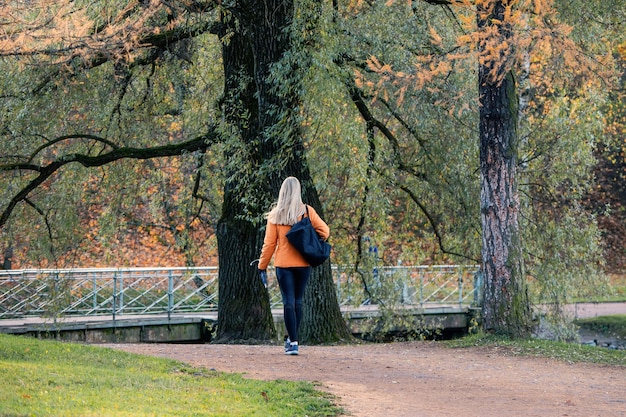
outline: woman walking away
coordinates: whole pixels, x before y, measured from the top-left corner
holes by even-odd
[[[291,245],[286,236],[292,226],[308,214],[313,227],[324,240],[328,239],[330,232],[328,225],[324,222],[313,208],[304,204],[301,195],[301,185],[298,179],[294,177],[289,177],[284,180],[280,189],[278,200],[270,211],[266,214],[267,220],[267,225],[258,268],[261,272],[265,271],[274,255],[274,264],[284,306],[284,320],[288,335],[288,339],[285,343],[285,355],[298,355],[298,333],[302,315],[302,306],[305,289],[312,269],[296,248]]]

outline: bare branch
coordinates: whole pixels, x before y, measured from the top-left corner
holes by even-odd
[[[480,263],[481,261],[480,259],[476,259],[460,253],[449,250],[444,246],[443,237],[440,230],[436,220],[426,207],[409,187],[400,184],[400,189],[406,193],[411,199],[420,209],[429,222],[437,240],[440,249],[442,253],[457,256],[469,260],[473,262]]]
[[[363,96],[352,79],[349,79],[346,83],[351,98],[364,120],[373,127],[377,128],[390,143],[394,152],[394,162],[397,168],[420,179],[425,179],[425,175],[421,173],[404,163],[401,157],[401,147],[399,142],[395,135],[389,129],[384,123],[375,118],[364,99]]]
[[[15,207],[21,202],[25,202],[30,193],[36,189],[49,178],[54,175],[64,166],[73,163],[78,163],[85,167],[98,167],[122,159],[134,159],[143,160],[155,158],[168,157],[199,151],[203,152],[219,140],[219,135],[214,127],[206,134],[185,142],[172,144],[149,148],[116,148],[107,153],[95,156],[80,154],[71,154],[65,155],[46,165],[40,166],[29,164],[10,164],[1,168],[6,171],[10,168],[15,170],[26,169],[38,172],[38,176],[33,179],[12,198],[0,216],[0,230],[4,227]]]

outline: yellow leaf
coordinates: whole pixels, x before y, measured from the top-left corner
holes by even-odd
[[[432,43],[437,46],[441,46],[443,44],[443,40],[441,36],[437,33],[435,29],[431,26],[429,29],[431,40]]]

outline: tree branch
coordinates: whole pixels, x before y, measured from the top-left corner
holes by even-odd
[[[394,153],[394,162],[398,169],[412,175],[417,178],[424,180],[426,176],[404,163],[401,157],[402,152],[401,151],[399,142],[395,136],[384,123],[375,118],[365,101],[361,92],[357,87],[353,80],[351,78],[346,84],[350,96],[357,109],[368,125],[377,128],[387,139],[391,145]]]
[[[370,128],[376,127],[389,141],[394,151],[395,157],[395,162],[397,169],[415,176],[417,178],[425,180],[426,176],[421,174],[405,164],[401,159],[400,145],[395,136],[386,126],[385,124],[376,119],[365,102],[360,91],[354,83],[352,79],[346,83],[351,98],[359,112]],[[451,251],[445,248],[442,235],[435,219],[426,207],[417,197],[409,187],[400,184],[399,188],[409,195],[409,196],[419,208],[427,219],[436,237],[441,253],[458,256],[476,262],[480,261],[466,255]],[[416,136],[419,142],[417,132],[410,131],[409,127],[399,116],[394,114],[397,120],[402,123],[407,130]]]
[[[453,2],[453,0],[421,0],[424,1],[426,3],[433,5],[451,5]]]
[[[50,241],[51,247],[51,251],[54,252],[54,239],[52,231],[52,227],[49,221],[48,216],[44,211],[35,204],[29,199],[25,197],[24,202],[29,205],[43,217],[45,223],[49,241]]]
[[[36,149],[34,151],[31,155],[28,160],[29,164],[36,157],[38,153],[49,147],[66,140],[75,139],[87,139],[97,141],[109,146],[114,149],[120,149],[116,144],[109,140],[98,136],[86,134],[74,134],[72,135],[64,135],[47,142]]]
[[[434,216],[430,213],[426,207],[413,192],[413,191],[406,186],[400,185],[400,189],[406,193],[420,209],[429,222],[437,240],[440,249],[442,253],[461,257],[462,258],[470,260],[470,261],[479,263],[482,261],[479,259],[475,259],[463,254],[448,250],[444,246],[443,237],[440,231]]]
[[[148,148],[134,148],[130,147],[116,148],[107,153],[95,156],[74,153],[62,156],[49,164],[42,166],[30,164],[13,164],[2,167],[1,170],[13,170],[30,169],[40,174],[32,180],[12,198],[0,216],[0,230],[4,227],[15,207],[21,202],[27,201],[28,195],[67,164],[78,163],[85,167],[98,167],[122,159],[135,159],[142,160],[174,156],[198,151],[204,152],[214,143],[218,141],[219,135],[213,126],[206,134],[185,142],[178,143]]]
[[[124,56],[135,49],[144,49],[148,47],[165,47],[179,40],[195,37],[204,33],[211,33],[216,34],[221,23],[213,20],[204,20],[210,11],[218,7],[218,2],[214,1],[206,2],[186,2],[182,8],[178,7],[174,8],[172,4],[158,4],[148,7],[140,7],[137,13],[131,9],[126,10],[109,24],[93,28],[90,34],[80,37],[75,41],[64,46],[48,47],[44,41],[41,47],[24,48],[17,44],[10,43],[23,34],[28,33],[28,28],[14,34],[8,41],[9,47],[0,50],[0,56],[33,57],[44,55],[48,56],[67,57],[67,63],[82,56],[91,55],[91,59],[85,61],[85,67],[97,66],[108,61],[114,56]],[[163,10],[167,13],[169,20],[160,26],[138,26],[138,22],[146,22]],[[55,25],[51,18],[40,25],[37,29],[42,31],[48,25]]]
[[[203,16],[218,6],[218,1],[185,2],[182,10],[177,11],[179,15],[190,15],[201,16],[192,24],[186,23],[195,19],[188,18],[177,25],[169,22],[168,26],[139,28],[143,31],[131,30],[132,40],[120,38],[120,34],[128,31],[120,29],[115,30],[109,25],[95,28],[92,34],[83,37],[64,47],[44,47],[29,49],[22,48],[18,46],[0,49],[0,57],[38,57],[45,56],[59,58],[54,61],[55,68],[37,84],[33,87],[33,94],[39,92],[53,79],[63,72],[73,73],[79,68],[88,69],[97,67],[114,60],[126,60],[129,54],[143,50],[163,50],[171,48],[172,44],[182,40],[191,39],[206,33],[217,34],[223,23],[213,20],[207,20]],[[129,67],[149,64],[157,58],[160,54],[148,53],[140,57],[135,57],[129,62]],[[114,34],[104,36],[105,29]],[[124,19],[124,16],[118,16],[117,22]]]

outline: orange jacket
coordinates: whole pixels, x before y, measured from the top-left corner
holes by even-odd
[[[274,266],[283,268],[292,267],[304,267],[309,266],[308,262],[303,258],[296,248],[292,246],[286,237],[287,232],[291,229],[291,225],[278,225],[268,221],[266,229],[264,241],[258,266],[258,269],[265,270],[268,266],[273,255],[275,255],[274,260]],[[317,232],[323,239],[327,240],[330,234],[330,230],[328,226],[311,206],[308,206],[308,211],[311,223]]]

